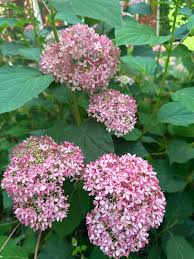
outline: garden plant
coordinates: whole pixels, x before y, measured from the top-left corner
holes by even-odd
[[[84,0],[33,0],[19,1],[0,1],[0,170],[1,174],[0,205],[0,258],[5,259],[103,259],[107,258],[150,259],[194,259],[194,69],[194,2],[189,0],[154,1]]]

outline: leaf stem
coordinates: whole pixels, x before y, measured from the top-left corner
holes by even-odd
[[[58,37],[57,29],[55,23],[55,17],[56,13],[54,9],[52,7],[51,9],[50,15],[51,23],[52,31],[53,31],[55,39],[58,44],[59,40],[59,35]]]
[[[32,24],[33,25],[34,35],[36,42],[37,45],[40,49],[41,47],[41,45],[37,30],[36,22],[36,18],[35,18],[33,9],[31,5],[30,0],[27,0],[27,2],[29,9],[29,13]]]
[[[173,48],[173,44],[175,36],[176,23],[179,7],[181,1],[179,0],[177,0],[176,3],[174,15],[174,17],[172,29],[172,34],[170,42],[170,45],[168,49],[168,54],[165,64],[165,68],[163,76],[162,83],[165,83],[166,78],[168,74],[168,71],[170,59],[172,52]]]
[[[173,50],[179,46],[187,37],[188,35],[189,37],[190,32],[188,32],[180,41],[176,46],[173,46],[175,47],[171,50]]]
[[[35,259],[37,259],[38,255],[39,248],[41,239],[42,232],[40,230],[38,237],[35,249],[34,258]]]
[[[81,117],[79,109],[77,97],[75,91],[72,91],[70,88],[70,95],[72,107],[75,121],[77,126],[80,127],[81,123]]]
[[[51,13],[47,5],[44,0],[42,0],[42,2],[49,14],[51,15]]]
[[[9,236],[3,244],[0,249],[0,254],[10,239],[19,227],[20,226],[20,222],[19,224],[17,224],[15,228],[14,228]]]

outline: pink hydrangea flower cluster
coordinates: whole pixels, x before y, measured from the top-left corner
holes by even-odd
[[[84,187],[89,193],[89,195],[94,195],[94,202],[95,208],[87,216],[87,223],[89,239],[95,245],[99,246],[102,251],[110,257],[119,258],[123,256],[128,256],[132,252],[136,252],[145,246],[148,242],[148,231],[152,228],[157,228],[162,222],[165,210],[166,201],[163,193],[161,192],[156,174],[153,170],[151,165],[146,161],[141,158],[134,155],[127,154],[120,157],[115,154],[107,154],[92,162],[87,165],[83,176],[84,180]]]
[[[113,44],[111,40],[104,35],[98,35],[93,28],[90,28],[86,25],[78,24],[67,28],[61,33],[61,38],[59,44],[54,44],[43,53],[40,63],[40,68],[43,73],[51,73],[54,77],[56,81],[67,84],[74,90],[86,90],[90,92],[94,92],[99,88],[106,88],[112,75],[116,72],[117,67],[119,63],[119,56],[120,52],[118,48]]]
[[[89,116],[97,119],[97,121],[104,123],[108,132],[113,131],[117,136],[121,136],[133,130],[134,126],[136,122],[136,118],[135,114],[137,109],[136,101],[130,96],[123,94],[118,91],[113,89],[110,89],[91,96],[89,105],[88,110],[88,114]]]
[[[61,220],[67,216],[68,207],[67,198],[64,193],[62,186],[65,179],[71,177],[80,177],[84,166],[83,163],[83,156],[81,151],[78,147],[71,143],[65,142],[58,146],[50,137],[31,137],[18,145],[13,151],[11,155],[11,161],[4,175],[2,182],[2,188],[5,188],[8,193],[12,198],[14,203],[14,208],[16,216],[22,223],[30,227],[34,230],[44,230],[52,225],[52,222]]]

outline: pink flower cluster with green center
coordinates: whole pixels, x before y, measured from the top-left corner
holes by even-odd
[[[43,73],[51,73],[54,77],[56,81],[69,85],[72,90],[86,90],[91,93],[100,88],[106,88],[112,76],[116,71],[119,61],[120,50],[113,44],[111,40],[104,35],[98,35],[94,30],[86,25],[78,24],[67,28],[61,33],[61,38],[59,44],[54,44],[45,51],[41,58],[40,64],[40,68]]]
[[[148,243],[148,231],[152,228],[158,228],[162,221],[165,211],[165,207],[166,203],[164,195],[161,191],[156,174],[153,170],[151,165],[146,161],[141,158],[134,155],[127,154],[120,157],[114,154],[106,154],[94,162],[88,164],[83,175],[84,181],[84,189],[88,191],[89,195],[93,195],[95,208],[87,215],[87,223],[89,239],[95,245],[99,246],[102,251],[110,257],[119,258],[123,256],[127,256],[132,252],[138,251]]]
[[[88,109],[88,116],[98,119],[96,120],[105,124],[106,128],[109,132],[112,131],[118,136],[126,134],[130,131],[132,131],[136,122],[136,118],[135,114],[137,109],[136,101],[130,96],[123,94],[116,90],[112,89],[107,90],[102,92],[94,95],[90,97],[90,101]]]
[[[56,143],[49,137],[31,137],[16,146],[11,155],[11,161],[4,175],[2,182],[2,189],[4,187],[13,200],[16,217],[24,224],[31,227],[34,230],[44,230],[51,226],[53,221],[57,220],[58,221],[66,217],[69,206],[62,187],[63,183],[66,178],[72,178],[80,177],[84,166],[83,161],[83,156],[80,148],[69,142],[65,142],[60,145]]]

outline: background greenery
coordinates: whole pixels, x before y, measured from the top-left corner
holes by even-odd
[[[167,206],[164,221],[159,229],[150,231],[150,244],[143,250],[127,257],[131,259],[194,259],[194,165],[194,58],[193,53],[194,39],[194,4],[190,1],[160,1],[160,36],[156,35],[153,29],[136,21],[133,16],[121,16],[120,4],[118,0],[73,0],[69,1],[55,0],[39,1],[43,19],[42,29],[32,10],[31,1],[27,1],[25,8],[21,5],[8,1],[0,5],[0,32],[2,36],[0,40],[0,114],[0,171],[2,175],[9,161],[9,153],[12,147],[30,135],[49,135],[57,141],[69,140],[80,146],[85,154],[86,162],[92,161],[104,153],[111,152],[122,154],[129,152],[145,158],[151,163],[158,174],[160,185],[167,198]],[[81,92],[76,92],[82,119],[82,124],[79,128],[75,125],[71,107],[72,103],[68,89],[63,85],[57,85],[50,75],[42,75],[37,68],[40,54],[48,42],[53,41],[52,30],[56,28],[59,30],[76,23],[85,23],[91,26],[95,26],[97,33],[106,34],[121,48],[121,65],[117,77],[124,75],[133,78],[134,84],[130,85],[113,79],[110,86],[123,92],[134,96],[138,104],[138,123],[133,131],[122,138],[118,138],[106,132],[104,126],[92,120],[88,120],[86,111],[88,103],[88,95]],[[70,197],[70,211],[67,219],[60,223],[55,223],[52,229],[44,232],[40,245],[39,259],[64,259],[77,258],[100,259],[107,258],[100,250],[89,243],[85,222],[85,215],[92,207],[92,201],[82,189],[82,183],[74,183],[65,182],[64,189]],[[18,223],[12,212],[12,202],[4,190],[0,190],[0,256],[4,259],[18,259],[33,258],[37,238],[37,234],[21,225],[10,238],[10,234]],[[157,1],[152,1],[151,5],[147,4],[137,4],[125,11],[143,17],[151,17],[152,11],[156,9]],[[151,47],[161,43],[165,47],[164,51],[154,52]],[[1,249],[6,239],[10,239],[4,249]],[[34,25],[31,31],[25,27],[30,24]]]

